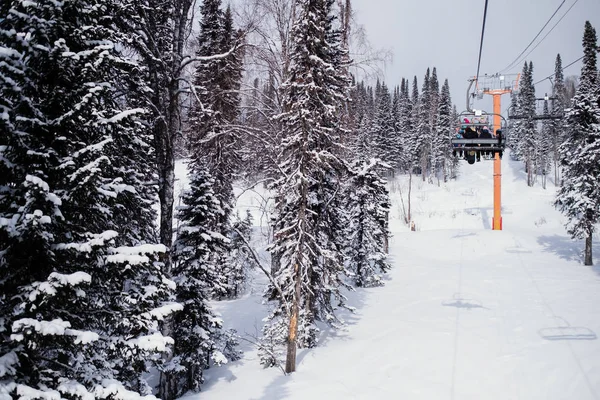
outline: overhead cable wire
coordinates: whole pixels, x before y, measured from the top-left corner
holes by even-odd
[[[540,35],[546,27],[551,21],[566,1],[567,0],[563,0],[556,10],[532,40],[526,47],[511,63],[501,70],[498,72],[501,73],[514,66],[516,63],[535,41]]]
[[[577,3],[580,0],[575,0],[575,1],[569,8],[562,16],[553,26],[547,34],[519,61],[515,64],[519,63],[528,57],[546,38],[562,20]]]
[[[476,80],[478,80],[480,69],[480,65],[482,53],[482,48],[484,40],[485,27],[486,21],[487,12],[488,4],[488,0],[485,1],[485,2],[483,19],[481,37],[480,42],[479,54],[478,58],[477,73],[475,77]]]
[[[561,68],[561,71],[563,71],[567,68],[571,66],[577,62],[584,58],[584,56],[581,56],[581,57],[572,62],[566,66]],[[553,77],[554,77],[555,74],[552,74],[534,83],[533,85],[536,85],[544,81]]]

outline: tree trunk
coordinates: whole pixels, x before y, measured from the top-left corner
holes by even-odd
[[[409,170],[409,179],[408,198],[408,206],[407,219],[408,219],[407,223],[411,224],[410,223],[412,219],[411,214],[411,198],[412,178],[412,171]]]
[[[592,233],[590,232],[586,238],[585,243],[585,248],[584,265],[589,266],[593,265],[592,256]]]
[[[448,182],[448,169],[446,160],[445,159],[442,165],[443,177],[443,182],[446,183]]]
[[[302,276],[302,263],[304,252],[304,233],[301,233],[298,242],[297,251],[295,257],[293,280],[294,284],[294,291],[290,313],[290,317],[287,344],[286,365],[285,372],[290,373],[295,371],[296,367],[297,338],[299,318],[299,313],[301,298]],[[308,197],[306,180],[301,184],[300,191],[300,203],[298,211],[298,217],[302,232],[305,232],[307,213],[307,197]],[[303,148],[305,155],[308,142],[306,128],[303,131]],[[304,177],[305,171],[305,166],[303,161],[300,167],[300,171]]]
[[[555,158],[554,163],[555,181],[555,187],[558,187],[560,182],[559,181],[559,175],[558,162]]]
[[[529,187],[532,187],[533,185],[533,175],[532,166],[531,157],[528,153],[526,162],[527,176],[527,183]]]
[[[389,255],[389,233],[388,235],[389,229],[388,231],[389,225],[389,213],[386,213],[386,214],[383,226],[383,248],[385,253]]]
[[[301,280],[299,263],[297,261],[294,266],[294,272],[295,290],[292,302],[287,343],[287,348],[285,372],[290,373],[294,372],[296,367],[297,340],[299,309],[300,288]]]
[[[173,226],[174,182],[174,164],[172,150],[172,145],[165,149],[161,149],[158,162],[159,188],[160,214],[160,243],[167,247],[168,251],[165,255],[164,261],[165,265],[165,272],[169,275],[171,267],[171,255],[170,251],[172,244]]]

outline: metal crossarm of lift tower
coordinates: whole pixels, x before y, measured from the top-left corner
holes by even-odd
[[[482,99],[485,94],[492,95],[499,95],[518,91],[519,87],[520,73],[514,74],[501,74],[497,73],[492,75],[485,74],[482,76],[471,78],[475,83],[475,91],[472,96],[477,96],[478,99]]]
[[[536,98],[536,111],[534,115],[522,115],[516,114],[516,111],[513,106],[508,108],[508,119],[512,120],[519,119],[544,120],[556,120],[564,118],[564,110],[557,112],[555,111],[554,102],[559,99],[556,97],[550,97],[546,94],[544,98]],[[543,102],[549,102],[550,105],[548,113],[543,112]]]

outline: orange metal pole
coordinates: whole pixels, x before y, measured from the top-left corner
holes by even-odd
[[[496,153],[494,161],[494,211],[492,225],[492,230],[502,230],[501,201],[501,160],[498,153]],[[494,135],[496,130],[501,128],[501,97],[502,93],[494,94],[493,95],[494,124]]]

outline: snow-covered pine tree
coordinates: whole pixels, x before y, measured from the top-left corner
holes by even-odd
[[[550,162],[552,142],[552,122],[548,119],[542,120],[542,125],[538,141],[538,147],[536,164],[537,168],[536,174],[541,175],[542,186],[545,190],[546,186],[547,177],[550,167]],[[543,116],[547,118],[550,116],[549,109],[548,100],[545,99],[543,107]]]
[[[372,86],[368,86],[367,89],[367,111],[370,116],[374,116],[376,109],[375,96],[374,91]]]
[[[247,284],[247,279],[250,269],[256,264],[249,252],[248,245],[251,241],[252,235],[253,217],[248,209],[243,220],[237,212],[236,217],[232,224],[232,228],[231,243],[230,247],[231,251],[231,273],[229,277],[229,285],[232,289],[234,298],[240,296],[246,288]]]
[[[517,155],[519,159],[524,161],[528,177],[527,182],[528,186],[533,186],[534,182],[534,174],[536,171],[535,160],[535,156],[538,150],[537,133],[536,123],[534,118],[536,111],[536,107],[535,88],[533,84],[533,62],[525,63],[519,85],[519,92],[517,96],[518,104],[518,115],[522,117],[515,128]]]
[[[420,118],[419,114],[420,106],[420,100],[417,77],[415,75],[412,83],[412,90],[410,100],[410,112],[409,125],[410,129],[407,133],[405,143],[406,143],[405,150],[407,156],[406,160],[408,169],[411,174],[416,172],[420,161],[420,154],[418,151],[420,140],[418,131],[420,123]]]
[[[382,84],[378,77],[374,90],[374,109],[376,113],[378,105],[379,104],[380,98],[382,94]]]
[[[437,178],[439,183],[440,173],[445,183],[448,180],[450,159],[452,158],[450,148],[450,138],[453,133],[454,121],[452,118],[452,107],[448,80],[446,79],[443,85],[438,105],[434,139],[432,143],[432,157],[431,162],[432,168],[432,172]]]
[[[424,183],[428,174],[429,163],[431,150],[432,130],[431,105],[432,101],[430,80],[431,81],[430,69],[428,67],[424,79],[421,94],[418,105],[418,122],[415,128],[415,135],[413,146],[422,177]]]
[[[239,168],[241,156],[237,150],[240,143],[239,132],[233,127],[239,113],[239,91],[241,76],[241,55],[239,51],[229,56],[199,63],[195,71],[194,83],[198,91],[199,102],[194,103],[190,112],[189,141],[194,150],[203,156],[197,163],[203,162],[214,179],[214,194],[219,200],[221,212],[212,215],[215,220],[209,221],[211,231],[219,233],[225,237],[231,236],[231,215],[234,204],[233,185],[234,176]],[[202,19],[200,25],[198,57],[208,57],[224,53],[233,47],[236,37],[230,8],[223,12],[221,8],[221,0],[204,0],[201,6]],[[229,248],[223,247],[223,252],[212,254],[220,265],[224,276],[230,275]],[[224,295],[231,296],[229,289]]]
[[[410,134],[412,130],[411,119],[411,113],[412,107],[409,92],[409,81],[403,77],[400,92],[400,124],[398,136],[399,140],[400,153],[399,155],[401,168],[404,172],[408,170],[408,160],[410,160],[409,152]]]
[[[279,179],[271,187],[276,193],[276,225],[278,229],[271,251],[280,256],[280,265],[273,278],[283,292],[278,294],[279,304],[269,318],[263,330],[267,341],[287,345],[286,372],[295,371],[296,346],[312,347],[316,345],[317,319],[334,325],[339,321],[334,310],[346,301],[340,289],[344,285],[342,277],[345,272],[342,259],[343,243],[340,243],[342,233],[341,212],[338,208],[340,179],[344,162],[335,156],[337,144],[335,138],[339,136],[339,107],[346,101],[349,80],[343,68],[334,68],[340,52],[340,41],[333,25],[335,18],[332,13],[333,0],[296,0],[297,17],[293,29],[294,42],[291,50],[290,77],[282,86],[284,111],[278,118],[284,128]]]
[[[371,133],[372,142],[374,147],[374,156],[390,166],[394,167],[395,151],[395,132],[393,115],[392,110],[392,101],[389,90],[385,82],[380,83],[378,80],[379,93],[376,113],[372,122]]]
[[[349,134],[351,137],[351,147],[354,159],[361,156],[368,157],[372,157],[374,151],[370,134],[370,129],[372,125],[372,121],[373,117],[370,113],[369,108],[369,93],[368,88],[362,80],[350,92],[350,113],[353,117],[354,125],[350,130]]]
[[[592,239],[596,225],[600,220],[600,158],[600,107],[599,100],[600,92],[597,79],[597,39],[596,32],[589,21],[585,22],[583,45],[584,54],[580,82],[574,99],[572,108],[567,111],[565,123],[568,135],[565,142],[560,146],[561,163],[563,170],[563,185],[558,192],[555,203],[559,209],[568,219],[566,226],[569,233],[574,238],[585,239],[584,265],[592,265]]]
[[[363,158],[355,162],[350,169],[350,179],[345,189],[347,201],[348,217],[348,224],[345,229],[348,240],[346,251],[349,269],[353,275],[353,279],[357,287],[383,286],[382,275],[391,268],[387,260],[389,234],[388,223],[389,210],[391,206],[385,182],[379,175],[378,170],[391,168],[387,165],[377,166],[381,162],[375,159],[367,160]]]
[[[211,224],[211,229],[228,237],[232,235],[231,226],[232,211],[234,206],[233,181],[241,163],[241,155],[238,149],[241,143],[239,132],[234,126],[239,114],[239,92],[242,68],[242,55],[239,50],[227,57],[203,62],[197,66],[194,79],[195,86],[202,89],[199,94],[199,102],[194,103],[191,113],[192,117],[189,125],[190,141],[195,150],[204,155],[203,160],[214,180],[214,191],[219,201],[222,212],[214,215],[214,220]],[[229,7],[223,13],[220,0],[205,0],[201,7],[202,18],[198,40],[200,46],[196,56],[203,57],[224,53],[233,47],[238,35],[233,28],[233,18]],[[230,269],[229,249],[225,248],[223,253],[214,255],[221,265],[223,275],[228,276],[233,273]],[[225,295],[232,296],[232,292],[228,291]]]
[[[110,0],[80,0],[68,3],[45,1],[36,3],[8,2],[0,24],[0,117],[2,174],[0,178],[0,268],[3,278],[0,284],[0,359],[2,363],[2,395],[14,398],[39,398],[61,396],[73,398],[105,398],[146,395],[152,393],[144,375],[171,341],[160,333],[158,321],[179,307],[174,304],[166,304],[173,284],[164,275],[156,258],[166,250],[164,246],[148,244],[153,230],[144,178],[143,152],[151,153],[142,125],[134,118],[144,110],[128,108],[146,88],[140,85],[132,95],[128,83],[139,73],[135,63],[122,58],[117,50],[125,39],[115,28],[113,17],[120,5]],[[118,226],[119,221],[136,218],[128,227]]]
[[[203,372],[213,362],[218,364],[227,361],[231,354],[222,354],[220,345],[222,321],[215,316],[208,303],[211,298],[218,297],[230,290],[227,279],[221,272],[221,267],[213,255],[224,253],[228,247],[228,239],[220,233],[212,230],[215,218],[222,213],[220,202],[214,192],[214,181],[204,164],[201,155],[197,155],[190,164],[190,188],[182,195],[183,205],[178,208],[178,218],[182,223],[174,247],[172,276],[177,284],[176,295],[178,302],[183,305],[183,310],[174,316],[172,334],[175,341],[173,357],[163,369],[169,387],[164,389],[165,397],[176,398],[189,390],[198,391],[203,381]],[[200,154],[196,150],[192,154]]]
[[[455,179],[458,175],[458,170],[460,165],[458,157],[451,156],[453,157],[449,157],[449,164],[448,162],[449,170],[449,175],[450,179]],[[459,119],[459,114],[455,104],[452,107],[451,119],[450,117],[451,123],[452,128]],[[450,133],[454,134],[454,130]]]
[[[553,99],[551,112],[555,115],[563,115],[568,105],[561,58],[560,54],[557,54],[555,65],[554,82],[552,94]],[[559,163],[560,165],[559,147],[565,139],[565,134],[566,130],[564,124],[564,119],[556,119],[551,121],[550,130],[551,149],[554,167],[555,186],[560,186],[560,174]]]
[[[401,105],[402,101],[400,92],[401,88],[397,85],[394,89],[393,99],[392,100],[392,117],[394,129],[394,134],[392,142],[392,159],[395,170],[399,171],[401,164],[402,145],[401,140]]]
[[[430,99],[430,104],[431,126],[434,135],[435,131],[435,127],[437,126],[437,116],[440,99],[441,95],[440,91],[440,87],[437,75],[437,71],[435,67],[433,67],[429,83]]]
[[[508,122],[510,123],[508,135],[507,140],[507,145],[511,150],[511,156],[513,159],[520,160],[520,155],[519,144],[520,138],[519,134],[520,130],[519,126],[521,121],[517,119],[512,119]],[[517,93],[513,92],[509,95],[511,96],[511,101],[510,110],[513,115],[520,115],[520,111]]]

